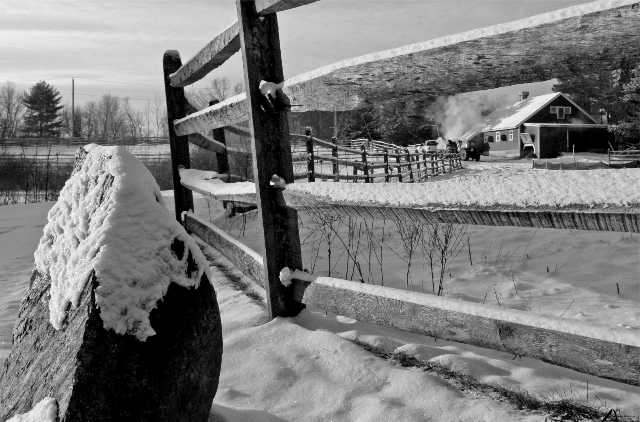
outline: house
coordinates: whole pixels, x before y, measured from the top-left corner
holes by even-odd
[[[524,157],[534,152],[538,158],[553,158],[561,152],[581,152],[590,151],[605,152],[614,141],[614,135],[607,130],[607,125],[599,123],[565,94],[559,92],[528,98],[528,92],[521,92],[519,101],[513,104],[501,106],[488,116],[484,122],[462,135],[461,141],[475,140],[478,147],[485,155],[515,157]]]

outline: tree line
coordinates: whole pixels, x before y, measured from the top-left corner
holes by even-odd
[[[0,139],[20,137],[134,137],[168,137],[166,109],[163,99],[157,97],[150,101],[141,109],[132,107],[130,100],[106,93],[97,101],[91,101],[72,111],[69,106],[61,104],[62,98],[57,90],[42,80],[25,92],[20,92],[14,84],[9,82],[0,87]],[[553,91],[564,92],[598,120],[610,125],[610,130],[626,138],[640,139],[640,65],[623,58],[602,57],[601,62],[610,64],[599,68],[587,68],[570,55],[559,67]],[[443,108],[442,102],[428,102],[417,100],[403,101],[376,107],[340,113],[338,125],[338,137],[346,139],[364,138],[375,139],[384,138],[396,144],[415,143],[427,139],[434,139],[442,134],[442,121],[438,117]],[[212,100],[222,101],[230,96],[245,91],[241,82],[232,87],[228,78],[216,78],[210,82],[208,87],[199,91],[186,89],[185,93],[190,102],[200,108],[207,107]],[[479,116],[485,116],[498,107],[506,98],[490,98],[486,96],[473,104]]]
[[[166,105],[163,98],[156,97],[141,108],[132,106],[130,98],[116,96],[109,93],[103,94],[99,100],[87,102],[82,106],[76,106],[73,111],[69,105],[62,104],[62,97],[57,89],[43,80],[34,85],[27,91],[20,91],[14,83],[6,82],[0,89],[0,139],[27,137],[47,138],[70,137],[97,138],[113,138],[168,137],[168,126]],[[228,78],[218,78],[211,81],[208,87],[198,93],[193,91],[187,95],[198,107],[206,107],[211,100],[223,101],[232,92],[239,93],[244,91],[243,84],[237,84],[232,88]]]

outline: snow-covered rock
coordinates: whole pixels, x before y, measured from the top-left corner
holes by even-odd
[[[222,352],[220,316],[208,263],[194,241],[166,208],[158,186],[144,165],[124,148],[89,145],[78,150],[74,170],[51,211],[35,256],[36,265],[13,332],[13,348],[0,373],[0,420],[30,409],[35,401],[45,397],[54,397],[58,403],[60,420],[113,420],[206,421],[217,388]]]

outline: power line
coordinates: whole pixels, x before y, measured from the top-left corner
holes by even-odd
[[[88,78],[74,77],[73,79],[80,80],[94,81],[99,82],[118,84],[126,85],[151,87],[164,88],[164,86],[126,82],[111,81],[107,80],[101,80]],[[55,78],[47,79],[49,78],[31,80],[21,81],[8,81],[15,83],[27,83],[29,82],[52,81],[68,79],[72,79],[71,76],[67,78]],[[196,90],[208,90],[211,88],[196,88],[191,85],[190,88]]]
[[[125,82],[109,81],[105,80],[101,80],[86,78],[74,78],[76,79],[94,81],[102,82],[119,84],[130,85],[142,86],[157,87],[164,88],[164,86],[156,85],[142,84]]]
[[[160,98],[152,99],[144,98],[146,99],[138,98],[126,97],[111,95],[111,97],[116,98],[123,99],[128,98],[132,100],[153,101],[158,100],[165,102],[166,100]],[[103,95],[90,94],[86,94],[78,93],[76,91],[75,95],[87,96],[94,97],[103,97],[104,93]],[[61,93],[61,95],[71,95],[68,93]]]

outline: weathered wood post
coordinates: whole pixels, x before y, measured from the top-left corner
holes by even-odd
[[[400,184],[403,180],[402,174],[401,157],[400,150],[398,147],[395,151],[396,155],[396,160],[398,168],[398,181]]]
[[[388,183],[390,182],[389,171],[389,163],[388,148],[384,148],[384,156],[383,158],[384,162],[385,182]]]
[[[258,208],[263,230],[264,270],[265,277],[264,284],[267,296],[267,306],[270,318],[296,315],[302,309],[302,305],[292,300],[292,291],[284,287],[279,279],[279,273],[285,267],[302,270],[302,264],[297,211],[281,206],[282,194],[278,187],[270,187],[270,180],[276,174],[289,184],[294,182],[289,128],[287,116],[284,112],[268,113],[261,108],[259,84],[263,81],[278,83],[284,80],[279,39],[278,21],[275,12],[262,17],[257,16],[255,1],[236,0],[242,54],[244,69],[254,174]]]
[[[371,183],[371,180],[369,176],[369,169],[367,161],[367,152],[364,144],[360,146],[362,151],[361,156],[361,157],[363,165],[363,170],[365,177],[365,183]]]
[[[431,177],[435,177],[435,164],[438,164],[434,162],[435,157],[434,154],[430,154],[430,158],[431,172]]]
[[[412,184],[414,181],[414,177],[412,165],[412,157],[409,148],[406,148],[406,160],[408,164],[409,176],[409,180]]]
[[[357,166],[353,165],[353,175],[356,176],[357,176],[358,172],[357,170]],[[357,177],[354,177],[354,178],[353,182],[356,183],[358,182]],[[351,149],[353,147],[353,143],[351,143],[350,146]],[[355,156],[354,159],[355,161]]]
[[[230,176],[228,160],[228,153],[226,149],[223,153],[217,152],[216,153],[217,170],[218,174],[228,174],[227,181],[230,182]],[[216,128],[218,129],[213,129],[212,134],[214,139],[222,144],[226,145],[226,140],[225,135],[224,128]],[[209,101],[208,105],[212,106],[220,102],[215,98],[214,100]]]
[[[334,182],[339,182],[339,169],[338,154],[337,139],[335,136],[331,138],[333,146],[331,150],[332,157],[334,157],[334,160],[332,164],[332,172],[334,176]],[[334,113],[334,118],[335,116],[335,111]]]
[[[186,101],[183,88],[175,88],[171,86],[169,75],[178,70],[182,65],[180,54],[174,50],[169,50],[164,53],[163,60],[163,70],[167,110],[168,128],[172,169],[172,177],[174,189],[174,206],[176,219],[182,223],[182,213],[194,209],[192,192],[188,189],[184,188],[180,183],[179,166],[190,168],[189,146],[187,136],[176,136],[172,121],[186,117]]]
[[[315,158],[313,149],[313,145],[312,128],[307,126],[305,129],[305,134],[307,138],[306,140],[307,158],[307,176],[308,182],[315,182]]]
[[[416,165],[418,176],[418,177],[419,182],[422,178],[422,174],[420,164],[420,151],[417,147],[415,151],[416,155]]]

